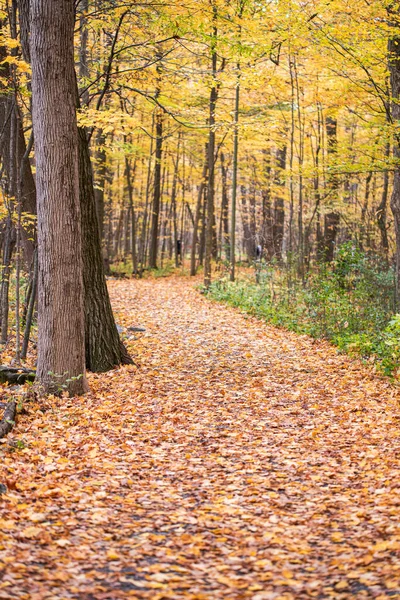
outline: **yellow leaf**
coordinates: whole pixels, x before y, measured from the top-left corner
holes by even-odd
[[[37,537],[41,534],[43,530],[40,528],[35,526],[31,526],[22,531],[22,535],[27,538],[31,539]]]

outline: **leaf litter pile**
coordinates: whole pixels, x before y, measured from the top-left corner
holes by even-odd
[[[4,492],[0,496],[0,598],[114,600],[122,598],[295,600],[305,598],[400,598],[400,418],[398,390],[359,362],[340,355],[327,344],[270,327],[260,321],[203,298],[187,279],[174,279],[112,282],[111,291],[119,324],[124,327],[137,365],[90,377],[91,392],[82,399],[50,398],[41,403],[27,402],[16,427],[0,447],[0,489]],[[129,325],[143,326],[146,332],[129,334]]]

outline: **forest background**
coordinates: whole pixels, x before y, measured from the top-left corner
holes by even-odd
[[[95,224],[101,242],[105,274],[141,277],[148,274],[166,274],[175,268],[192,276],[202,270],[205,290],[213,297],[300,332],[327,339],[374,362],[388,374],[396,374],[400,355],[400,330],[398,278],[400,237],[398,106],[399,87],[398,3],[379,0],[288,1],[213,0],[179,3],[83,0],[76,2],[75,61],[79,99],[78,124],[88,143],[94,180]],[[29,27],[24,21],[27,0],[1,2],[1,97],[2,224],[1,339],[4,344],[16,341],[17,362],[25,357],[34,319],[37,275],[34,186],[35,148],[32,132]],[[107,364],[87,353],[86,367],[106,371]],[[118,335],[110,343],[116,356],[109,364],[121,363]],[[96,261],[86,257],[84,279],[95,280],[89,269]],[[86,339],[96,334],[86,331]]]

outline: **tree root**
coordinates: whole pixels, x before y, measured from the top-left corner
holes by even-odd
[[[36,376],[35,372],[29,369],[23,368],[18,368],[6,366],[0,366],[0,383],[2,384],[6,383],[22,385],[28,381],[33,382]]]

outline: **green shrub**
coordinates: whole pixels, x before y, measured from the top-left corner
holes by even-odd
[[[293,268],[283,270],[265,264],[257,265],[256,278],[244,277],[233,283],[224,278],[213,283],[208,293],[216,300],[224,302],[264,319],[269,323],[317,338],[323,338],[331,341],[343,351],[376,361],[385,374],[394,374],[400,364],[400,315],[394,315],[394,273],[383,265],[378,258],[368,256],[352,243],[346,243],[338,249],[333,265],[320,265],[309,275],[305,284],[298,279]]]

